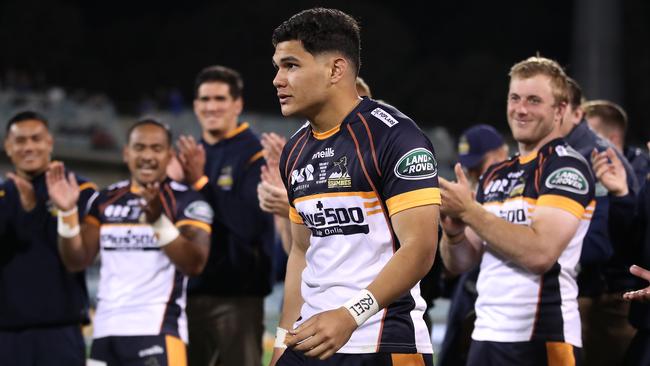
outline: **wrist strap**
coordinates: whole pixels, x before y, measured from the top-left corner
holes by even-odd
[[[379,305],[373,294],[366,289],[363,289],[343,305],[345,307],[355,320],[358,326],[362,324],[379,311]]]
[[[161,248],[169,244],[173,241],[180,235],[179,231],[163,212],[160,216],[152,225],[154,232],[158,239],[157,246]]]
[[[204,175],[195,182],[192,186],[193,189],[197,191],[199,191],[208,183],[209,179],[208,177]]]
[[[65,211],[58,210],[57,215],[57,231],[59,235],[64,238],[72,238],[76,236],[80,233],[80,228],[78,214],[78,210],[76,206],[74,208],[69,210]]]
[[[277,326],[276,331],[276,335],[274,344],[274,348],[277,348],[286,349],[287,347],[285,343],[285,339],[288,332],[286,329]]]

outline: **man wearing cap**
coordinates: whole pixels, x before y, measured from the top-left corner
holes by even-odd
[[[453,286],[447,324],[446,331],[438,358],[439,366],[465,364],[475,317],[474,310],[474,305],[477,296],[476,283],[479,271],[479,265],[461,275]],[[504,142],[502,135],[492,126],[484,124],[477,124],[464,131],[459,140],[458,148],[459,162],[467,172],[471,187],[474,191],[480,176],[493,164],[506,160],[508,156],[508,146]]]

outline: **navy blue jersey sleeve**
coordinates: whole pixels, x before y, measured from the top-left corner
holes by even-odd
[[[303,224],[302,218],[298,213],[293,203],[294,199],[293,191],[290,188],[290,184],[289,179],[291,179],[290,174],[292,170],[292,163],[293,165],[301,145],[305,142],[306,137],[310,130],[305,125],[291,137],[284,147],[280,157],[279,165],[280,175],[285,188],[287,192],[289,207],[289,219],[294,223],[299,224]]]
[[[185,190],[174,194],[178,199],[175,217],[175,224],[177,227],[186,226],[191,226],[196,227],[210,233],[214,215],[214,212],[209,204],[205,200],[201,194],[195,191],[185,188]]]
[[[559,208],[572,214],[579,219],[588,218],[592,215],[595,206],[594,197],[594,179],[590,169],[582,156],[570,148],[557,145],[555,154],[550,155],[541,167],[541,171],[535,173],[540,175],[537,181],[539,185],[537,206],[545,206]]]
[[[411,121],[407,119],[401,119],[388,130],[377,149],[377,156],[381,179],[380,194],[385,201],[390,217],[398,212],[414,207],[432,204],[439,205],[441,201],[438,180],[438,168],[434,150],[430,141],[418,127]],[[397,117],[389,116],[397,121]],[[383,109],[378,108],[384,113]]]

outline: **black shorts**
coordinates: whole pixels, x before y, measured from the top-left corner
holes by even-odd
[[[331,357],[323,361],[315,358],[310,358],[305,356],[300,352],[294,351],[287,348],[275,366],[309,366],[313,365],[324,366],[433,366],[433,359],[432,354],[400,354],[382,353],[360,354],[335,354]]]
[[[111,336],[94,339],[92,343],[89,364],[112,366],[187,366],[186,346],[182,340],[176,337],[168,335],[156,335],[154,336]]]
[[[18,331],[6,331],[0,330],[0,365],[30,366],[35,365],[58,365],[81,366],[85,365],[85,345],[80,325],[71,325],[71,326],[40,328],[35,328]]]
[[[582,364],[582,350],[568,343],[558,342],[535,341],[525,342],[502,342],[480,341],[472,340],[469,352],[467,366],[474,366],[578,366]]]

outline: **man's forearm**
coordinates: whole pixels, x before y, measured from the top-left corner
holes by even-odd
[[[282,328],[289,330],[293,328],[293,325],[300,315],[300,311],[304,302],[301,293],[301,275],[306,266],[305,253],[297,243],[293,243],[288,259],[285,279],[284,300],[282,313],[279,325]]]
[[[451,238],[444,232],[440,244],[441,256],[446,268],[454,274],[459,274],[467,271],[473,268],[478,262],[480,258],[481,252],[474,247],[469,241],[466,235],[465,231]]]
[[[488,247],[522,267],[534,273],[542,274],[548,269],[549,262],[553,262],[552,258],[554,254],[550,253],[549,249],[541,243],[539,235],[529,226],[514,224],[500,218],[486,210],[478,203],[474,203],[466,212],[462,217],[463,221],[474,230],[475,233],[487,243]]]
[[[89,256],[88,252],[84,246],[80,235],[70,238],[59,237],[58,242],[58,248],[60,256],[66,268],[72,272],[78,272],[83,270],[90,265],[91,259],[88,258]]]
[[[434,238],[421,238],[428,242],[424,245],[417,245],[406,243],[402,243],[402,247],[398,250],[395,253],[367,288],[374,296],[379,304],[380,308],[384,308],[409,291],[428,273],[432,266],[435,256],[437,239],[434,234]]]

